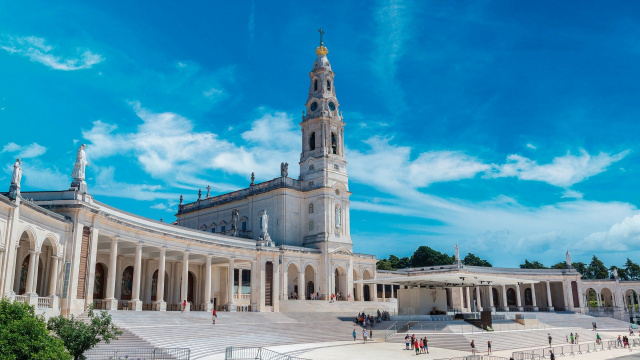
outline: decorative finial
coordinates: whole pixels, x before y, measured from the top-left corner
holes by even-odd
[[[251,181],[250,185],[252,186],[255,185],[255,176],[253,171],[251,174]]]
[[[318,31],[320,34],[320,44],[316,51],[317,56],[325,56],[328,54],[328,50],[323,44],[323,38],[324,32],[322,28],[318,29]]]

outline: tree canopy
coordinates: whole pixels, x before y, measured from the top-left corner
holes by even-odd
[[[390,255],[388,259],[382,259],[377,262],[377,270],[395,270],[405,268],[447,265],[451,265],[455,262],[455,257],[438,251],[427,246],[419,246],[411,257],[404,257],[400,258],[394,255]],[[481,259],[473,254],[469,253],[462,261],[464,265],[481,266],[491,267],[492,265],[486,260]]]
[[[63,341],[65,346],[73,356],[74,360],[85,360],[84,353],[94,347],[100,342],[103,341],[108,344],[111,340],[115,340],[122,333],[112,322],[111,316],[105,311],[101,311],[97,317],[91,307],[88,314],[90,322],[86,323],[72,316],[68,319],[61,316],[49,319],[47,327],[57,335]]]
[[[486,260],[481,259],[472,253],[468,253],[462,261],[464,265],[475,266],[493,267],[492,266],[492,264],[491,264]]]
[[[529,262],[526,258],[524,263],[520,265],[520,268],[525,269],[546,269],[548,268],[541,263],[537,261]]]
[[[12,302],[5,298],[0,300],[0,358],[9,360],[34,359],[72,359],[71,355],[66,351],[64,346],[63,341],[52,336],[47,329],[44,317],[35,315],[34,308],[24,303]]]

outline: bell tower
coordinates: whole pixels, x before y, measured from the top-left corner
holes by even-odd
[[[327,57],[329,51],[323,44],[323,32],[320,28],[320,45],[316,49],[316,57],[312,70],[309,74],[310,80],[309,92],[300,126],[302,131],[302,149],[300,161],[300,179],[302,188],[305,192],[305,211],[306,215],[303,219],[304,245],[324,249],[327,253],[341,248],[351,252],[352,246],[350,235],[349,198],[350,194],[348,186],[347,165],[344,150],[344,123],[339,108],[334,81],[335,74]]]
[[[310,74],[310,86],[307,100],[305,105],[306,109],[300,124],[302,131],[302,150],[300,162],[300,180],[305,181],[305,188],[332,187],[335,182],[341,182],[348,190],[348,180],[346,168],[347,163],[344,153],[344,142],[343,131],[345,123],[343,121],[335,91],[334,78],[335,74],[327,57],[329,51],[323,44],[323,32],[320,28],[320,45],[316,50],[317,56]]]

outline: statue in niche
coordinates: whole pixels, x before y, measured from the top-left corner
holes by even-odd
[[[341,207],[342,206],[338,205],[335,210],[335,227],[339,229],[342,227],[341,222]]]
[[[239,210],[237,209],[233,209],[232,212],[232,218],[231,222],[232,236],[238,236],[238,228],[239,214]]]
[[[288,175],[288,163],[283,163],[285,162],[281,163],[281,177],[287,177]]]
[[[85,167],[89,165],[86,160],[86,155],[84,150],[87,146],[83,143],[79,148],[77,154],[74,167],[72,174],[72,178],[76,181],[81,182],[85,180]]]

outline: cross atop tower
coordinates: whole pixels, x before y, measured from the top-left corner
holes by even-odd
[[[320,32],[320,46],[323,46],[323,35],[325,34],[322,28],[320,28],[321,29],[318,29],[319,34]]]

